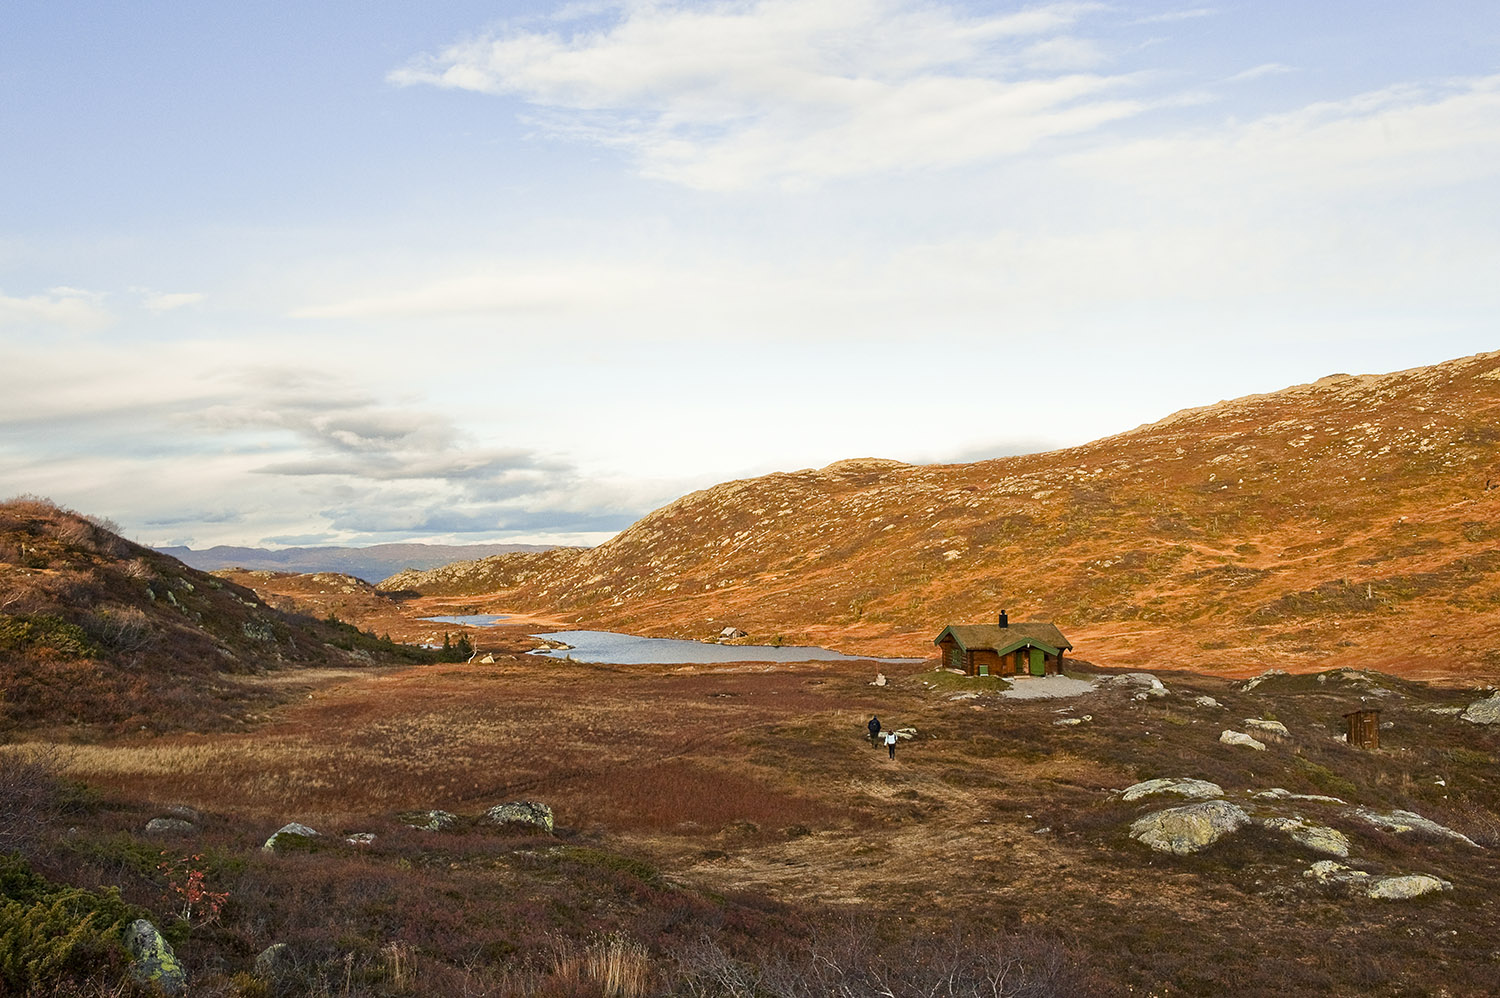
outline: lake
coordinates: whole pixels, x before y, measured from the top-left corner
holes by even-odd
[[[468,615],[440,616],[421,618],[421,620],[435,622],[478,627],[489,627],[501,620],[509,619],[509,615],[474,614]]]
[[[736,662],[870,661],[889,664],[900,664],[922,661],[918,659],[879,658],[846,654],[811,646],[720,645],[680,639],[649,638],[612,632],[583,630],[536,634],[531,636],[572,645],[570,649],[537,649],[528,654],[593,663],[624,665],[647,664],[703,664]]]

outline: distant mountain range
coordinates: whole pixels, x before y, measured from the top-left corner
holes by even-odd
[[[441,545],[417,543],[401,543],[356,547],[312,547],[275,550],[251,547],[219,546],[197,551],[184,546],[157,547],[157,550],[201,571],[212,571],[236,567],[252,570],[264,570],[297,573],[335,572],[353,576],[374,584],[406,569],[426,570],[458,561],[477,560],[493,555],[550,550],[548,545],[510,544]]]

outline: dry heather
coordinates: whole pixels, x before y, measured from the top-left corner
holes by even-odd
[[[253,734],[160,737],[70,749],[67,773],[109,793],[67,821],[74,829],[55,863],[151,897],[131,858],[167,847],[210,852],[215,880],[234,897],[222,930],[196,936],[185,952],[198,972],[231,974],[274,940],[294,945],[304,991],[355,994],[602,994],[761,995],[866,993],[923,994],[946,979],[967,996],[1004,977],[1012,995],[1326,995],[1493,994],[1500,984],[1494,892],[1500,888],[1500,732],[1458,721],[1452,711],[1473,696],[1370,674],[1274,677],[1248,692],[1221,678],[1168,675],[1169,696],[1137,702],[1131,688],[1102,690],[1073,701],[999,699],[993,685],[917,670],[876,689],[861,665],[817,662],[760,672],[727,667],[623,669],[520,658],[488,666],[426,666],[398,673],[353,675],[284,706]],[[1127,837],[1131,820],[1174,800],[1121,801],[1121,788],[1160,775],[1210,779],[1259,816],[1298,813],[1341,830],[1353,843],[1350,863],[1373,874],[1428,873],[1452,882],[1454,889],[1411,902],[1382,902],[1318,885],[1303,874],[1320,855],[1269,829],[1251,828],[1197,856],[1160,856]],[[494,831],[476,820],[489,805],[513,799],[545,800],[557,810],[554,837]],[[1410,810],[1447,824],[1479,844],[1381,831],[1356,816],[1354,806]],[[1378,753],[1353,750],[1333,738],[1345,710],[1374,700],[1391,723]],[[1220,743],[1218,733],[1248,717],[1277,717],[1292,733],[1260,753]],[[183,802],[204,812],[193,839],[155,840],[141,833],[145,820]],[[258,852],[266,835],[291,819],[325,832],[311,852],[276,858]],[[864,722],[871,713],[918,732],[891,763],[864,738]],[[401,811],[437,807],[461,816],[449,832],[419,832],[398,822]],[[1348,802],[1267,802],[1252,795],[1273,786]],[[346,846],[343,835],[374,830],[374,847]]]
[[[1192,410],[1086,446],[968,465],[917,467],[863,460],[720,485],[664,506],[598,549],[512,573],[505,557],[402,580],[409,589],[485,596],[486,606],[552,613],[569,621],[664,636],[708,637],[730,623],[763,641],[774,637],[876,654],[925,654],[943,622],[987,620],[997,610],[1059,621],[1083,657],[1109,665],[1211,669],[1245,675],[1272,666],[1299,671],[1354,664],[1411,675],[1500,676],[1500,353],[1382,376],[1333,376],[1312,384]]]

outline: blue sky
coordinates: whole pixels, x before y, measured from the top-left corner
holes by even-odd
[[[1344,372],[1402,369],[1496,347],[1500,255],[1500,10],[1492,3],[972,3],[889,0],[748,0],[724,3],[82,4],[18,1],[0,13],[0,492],[35,493],[118,520],[132,537],[154,543],[368,543],[399,539],[599,541],[673,496],[722,480],[870,455],[913,461],[965,460],[1083,442],[1192,406]]]

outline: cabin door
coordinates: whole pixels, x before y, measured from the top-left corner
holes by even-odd
[[[988,662],[983,660],[978,662],[978,675],[982,677],[987,677],[990,675]]]
[[[1030,651],[1030,674],[1034,676],[1040,676],[1045,675],[1045,654],[1042,649],[1032,648]]]

